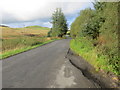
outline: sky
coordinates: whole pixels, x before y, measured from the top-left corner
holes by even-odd
[[[24,27],[29,26],[38,25],[46,27],[52,27],[52,24],[50,23],[52,14],[55,10],[57,8],[61,8],[66,17],[69,28],[71,24],[79,14],[80,12],[80,10],[82,10],[86,8],[93,8],[92,0],[85,0],[81,2],[81,0],[3,0],[0,2],[2,2],[0,6],[0,13],[2,13],[2,14],[1,18],[0,18],[2,22],[0,24],[6,25],[15,28]]]

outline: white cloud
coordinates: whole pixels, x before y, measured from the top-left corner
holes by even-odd
[[[58,7],[62,8],[62,9],[65,14],[65,15],[72,14],[81,8],[87,3],[83,2],[71,2],[75,0],[71,0],[68,3],[67,0],[2,0],[2,2],[0,6],[2,13],[2,19],[3,23],[10,23],[23,21],[27,21],[40,19],[52,17],[51,16],[54,10]],[[91,0],[86,0],[89,1]],[[79,0],[76,0],[77,1]]]
[[[48,26],[46,27],[52,27],[52,24],[49,22],[44,22],[43,25],[44,27]]]

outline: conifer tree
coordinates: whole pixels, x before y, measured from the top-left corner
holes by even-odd
[[[66,19],[63,12],[62,12],[61,8],[57,8],[53,14],[52,16],[52,20],[51,24],[52,22],[51,36],[57,37],[61,37],[66,34],[67,30],[68,30],[67,23]]]

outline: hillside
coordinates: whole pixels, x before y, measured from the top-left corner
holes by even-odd
[[[5,25],[4,25],[0,25],[0,27],[9,27]]]
[[[28,26],[30,27],[18,28],[2,27],[0,27],[0,30],[2,30],[2,37],[0,37],[0,44],[3,44],[1,45],[0,46],[0,50],[3,50],[1,51],[0,52],[0,54],[3,54],[3,57],[6,57],[16,53],[24,51],[34,47],[35,46],[51,40],[49,37],[49,39],[46,37],[48,32],[49,32],[49,28],[38,26]]]
[[[18,28],[14,28],[4,27],[0,27],[1,30],[2,28],[2,38],[9,38],[14,36],[15,37],[21,35],[27,35],[32,34],[42,36],[46,36],[49,30],[49,28],[38,26],[28,26],[30,27]]]
[[[37,29],[41,30],[39,29],[44,30],[49,30],[51,29],[47,27],[35,26],[28,26],[24,28],[26,28]]]

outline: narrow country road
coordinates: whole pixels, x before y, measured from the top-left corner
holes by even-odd
[[[5,88],[96,88],[97,86],[96,84],[88,80],[82,73],[82,72],[73,66],[72,65],[67,58],[65,58],[66,55],[69,48],[69,39],[65,39],[63,40],[59,40],[42,46],[32,50],[19,54],[3,60],[2,65],[3,65],[2,70],[3,70],[2,75],[2,79],[3,79],[2,83],[2,87]]]

